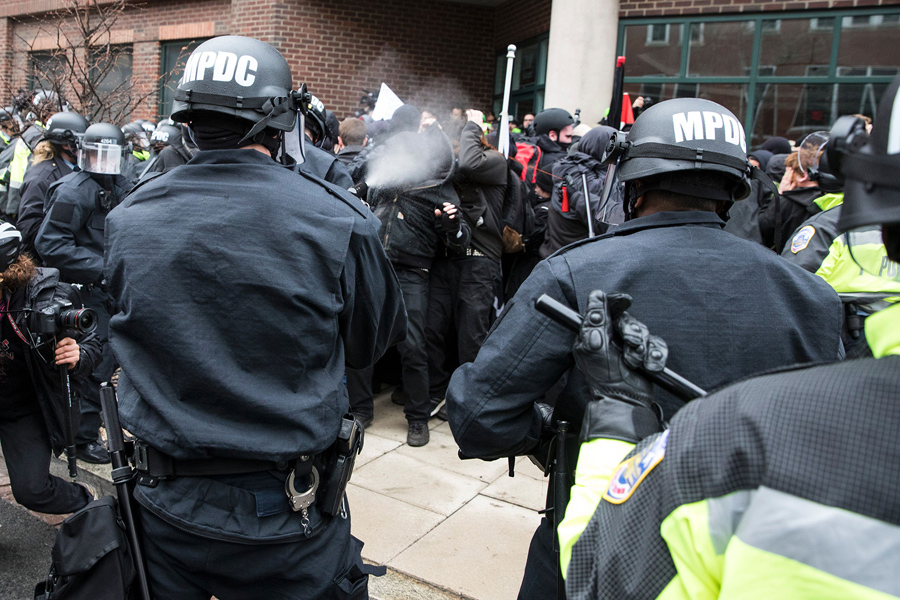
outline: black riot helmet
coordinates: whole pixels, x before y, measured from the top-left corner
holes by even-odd
[[[9,111],[5,109],[1,108],[0,109],[0,123],[8,121],[10,121],[12,118]]]
[[[853,117],[843,117],[836,122],[831,132],[832,146],[827,157],[843,174],[845,195],[838,226],[841,231],[871,225],[900,225],[900,75],[890,84],[880,102],[871,135],[866,137],[864,126]]]
[[[77,151],[79,141],[84,134],[89,125],[88,121],[84,117],[77,113],[73,112],[60,112],[51,116],[46,125],[46,129],[43,134],[43,139],[57,145],[62,146],[74,155]]]
[[[309,130],[312,135],[312,140],[315,146],[321,148],[324,141],[327,136],[327,116],[325,106],[315,95],[311,95],[307,104],[306,122],[305,127]]]
[[[258,40],[240,36],[221,36],[209,40],[199,45],[188,58],[184,71],[176,87],[171,118],[175,121],[187,123],[198,113],[217,113],[231,116],[249,122],[252,126],[245,139],[251,139],[266,128],[289,132],[294,128],[297,118],[298,101],[292,90],[292,76],[287,61],[273,46]]]
[[[78,154],[78,166],[83,170],[89,173],[113,175],[122,173],[126,151],[125,134],[117,126],[106,123],[98,123],[88,127],[82,138],[81,147]]]
[[[180,127],[173,125],[161,125],[156,127],[151,136],[151,145],[155,147],[157,146],[161,148],[170,145],[180,146],[182,143],[182,135]]]
[[[0,222],[0,272],[4,271],[16,261],[22,250],[22,238],[21,234],[11,223],[5,222]]]
[[[652,179],[651,189],[659,189],[704,199],[731,202],[746,198],[750,190],[751,167],[747,159],[745,134],[741,123],[729,110],[718,104],[704,99],[682,98],[657,103],[639,115],[627,136],[619,131],[612,136],[602,162],[608,164],[617,164],[616,177],[626,183],[626,208],[635,200],[633,186],[627,183],[640,179]],[[719,174],[725,185],[712,186],[690,185],[681,174],[704,172]]]
[[[574,119],[568,111],[560,108],[550,108],[542,111],[534,117],[533,126],[536,135],[545,135],[552,131],[559,131],[570,125],[574,125]]]

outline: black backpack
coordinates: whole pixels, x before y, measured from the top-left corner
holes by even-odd
[[[39,583],[35,587],[34,600],[129,600],[132,596],[129,591],[135,572],[126,537],[124,524],[119,516],[117,500],[111,496],[106,496],[91,503],[69,517],[61,524],[52,552],[52,562],[47,580]]]

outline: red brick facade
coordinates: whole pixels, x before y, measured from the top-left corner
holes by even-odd
[[[495,50],[502,51],[511,43],[518,43],[545,33],[549,32],[552,0],[510,0],[496,8],[494,16],[494,30],[493,37]]]
[[[160,70],[160,43],[168,41],[198,39],[225,34],[248,35],[276,45],[290,62],[296,85],[305,81],[313,92],[341,117],[357,111],[363,88],[376,91],[383,80],[403,99],[439,109],[457,103],[487,107],[490,101],[493,72],[493,10],[465,4],[403,0],[287,0],[155,0],[124,11],[113,32],[121,41],[133,44],[133,83],[137,92],[148,92],[152,95],[136,112],[133,117],[155,117]],[[36,50],[54,45],[48,36],[37,33],[39,21],[48,17],[37,10],[57,10],[67,0],[43,0],[36,2],[0,0],[0,67],[0,77],[14,88],[27,86],[28,48]]]

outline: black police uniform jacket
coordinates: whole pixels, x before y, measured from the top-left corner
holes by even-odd
[[[84,284],[100,284],[103,278],[104,227],[107,214],[129,187],[123,176],[93,175],[83,171],[77,171],[67,175],[51,185],[48,191],[45,209],[47,212],[35,238],[35,248],[45,264],[59,270],[63,281]],[[101,186],[97,179],[106,180],[108,189]]]
[[[33,252],[35,237],[44,217],[45,200],[47,192],[51,184],[73,171],[60,156],[31,165],[26,172],[22,186],[19,213],[16,226],[22,235],[25,250]]]
[[[76,307],[82,307],[80,295],[75,288],[59,281],[59,271],[49,268],[38,268],[26,286],[15,291],[9,298],[9,311],[1,317],[7,319],[27,349],[24,354],[25,361],[34,389],[34,397],[12,398],[0,394],[0,414],[9,419],[16,419],[33,412],[36,404],[43,416],[52,450],[58,456],[65,448],[67,415],[58,369],[54,363],[55,345],[32,337],[29,327],[30,314],[34,311],[40,311],[48,307],[53,299],[62,299],[70,302]],[[73,331],[65,331],[57,337],[73,337],[81,349],[79,362],[67,372],[72,380],[86,378],[100,361],[101,349],[100,341],[96,334],[83,334]],[[35,347],[32,341],[41,341],[40,347]],[[73,394],[77,394],[77,386],[73,386]],[[3,296],[2,301],[5,306],[7,298]]]
[[[213,150],[200,152],[185,165],[142,183],[108,216],[106,271],[109,290],[121,310],[111,318],[111,345],[122,370],[119,389],[123,426],[152,446],[176,458],[228,457],[276,461],[324,451],[334,440],[348,404],[343,378],[345,362],[356,369],[370,366],[405,333],[405,316],[398,283],[377,238],[378,221],[356,197],[320,180],[286,169],[255,150]]]
[[[708,391],[751,374],[796,363],[836,360],[844,355],[840,337],[842,310],[838,296],[823,280],[793,266],[760,245],[740,239],[722,230],[723,223],[713,212],[660,212],[627,222],[603,236],[571,245],[538,264],[499,318],[473,363],[462,364],[452,376],[447,396],[451,429],[462,451],[473,456],[499,456],[528,453],[540,438],[541,417],[534,405],[560,378],[568,376],[557,402],[554,418],[568,420],[571,431],[579,431],[585,406],[591,396],[571,354],[575,335],[535,310],[534,300],[545,293],[582,314],[592,290],[629,293],[635,300],[629,312],[669,343],[669,367]],[[656,388],[656,400],[670,417],[684,402]],[[570,464],[574,469],[577,444],[573,444]]]

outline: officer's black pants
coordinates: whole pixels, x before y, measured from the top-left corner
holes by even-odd
[[[350,535],[350,519],[334,517],[327,527],[310,538],[284,543],[252,545],[208,539],[184,531],[157,517],[143,506],[139,506],[142,535],[142,547],[146,561],[151,594],[154,599],[207,600],[213,595],[220,600],[279,600],[362,600],[368,598],[366,582],[358,581],[354,592],[348,592],[356,576],[348,574],[353,566],[361,564],[360,551],[363,544]]]
[[[64,514],[74,512],[86,506],[92,499],[85,488],[49,474],[51,446],[42,414],[38,410],[16,419],[4,420],[0,417],[0,441],[8,471],[13,494],[17,502],[34,511],[50,514]]]
[[[406,308],[408,322],[406,339],[397,346],[401,358],[403,386],[408,396],[404,409],[407,421],[411,423],[417,422],[424,423],[428,421],[430,416],[430,405],[428,363],[427,351],[425,345],[425,327],[428,298],[429,272],[421,269],[398,269],[397,274]]]
[[[96,332],[102,344],[102,360],[95,368],[92,374],[82,382],[81,415],[79,429],[76,435],[76,445],[83,445],[97,440],[99,435],[99,428],[101,423],[99,390],[101,383],[109,381],[114,371],[114,358],[108,342],[110,316],[107,303],[107,295],[97,286],[83,288],[82,294],[82,301],[86,307],[94,309],[98,315],[98,324]]]
[[[532,539],[529,549],[523,579],[518,596],[518,600],[552,600],[557,598],[557,574],[559,570],[559,562],[553,550],[553,525],[547,518],[542,518],[541,522]]]
[[[447,369],[445,363],[445,339],[452,324],[456,323],[458,358],[460,363],[473,362],[495,318],[494,299],[500,292],[501,278],[500,263],[486,257],[460,257],[456,258],[438,258],[433,264],[429,285],[429,301],[426,325],[426,343],[428,354],[430,397],[444,397],[451,373]]]

